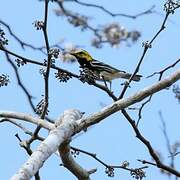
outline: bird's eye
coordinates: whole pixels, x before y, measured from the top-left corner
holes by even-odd
[[[84,56],[84,53],[83,52],[79,52],[78,54],[77,52],[77,56],[82,57]]]

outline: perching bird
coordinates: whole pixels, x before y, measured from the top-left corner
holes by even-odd
[[[115,68],[109,65],[94,59],[92,57],[88,52],[82,49],[76,49],[69,53],[75,57],[80,65],[81,68],[87,68],[92,71],[95,75],[96,80],[102,81],[107,81],[111,83],[112,80],[114,79],[121,78],[128,79],[130,78],[132,74],[126,72]],[[140,81],[141,75],[135,75],[132,80],[135,81]]]

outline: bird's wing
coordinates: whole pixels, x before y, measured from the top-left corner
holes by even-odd
[[[94,59],[92,59],[94,60],[90,62],[91,66],[95,69],[99,71],[105,71],[111,73],[119,72],[126,73],[125,71],[122,71],[113,67],[109,65]]]

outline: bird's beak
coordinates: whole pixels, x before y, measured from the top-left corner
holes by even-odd
[[[69,54],[74,56],[75,54],[76,53],[70,52],[69,53]]]
[[[69,52],[69,54],[70,54],[72,59],[75,60],[77,60],[76,56],[74,52]]]

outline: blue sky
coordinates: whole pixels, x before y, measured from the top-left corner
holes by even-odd
[[[119,17],[112,18],[103,12],[99,10],[92,8],[78,6],[71,3],[66,5],[67,8],[89,16],[91,17],[90,24],[94,26],[100,24],[104,25],[109,23],[116,22],[122,25],[129,30],[139,30],[143,36],[131,47],[127,47],[124,42],[117,48],[113,48],[107,45],[100,49],[96,49],[90,45],[90,41],[93,36],[91,32],[86,31],[82,32],[79,28],[74,28],[67,22],[65,18],[55,16],[54,11],[57,7],[54,3],[50,3],[48,27],[49,42],[53,44],[61,40],[78,45],[89,51],[95,58],[115,66],[115,67],[132,73],[141,56],[143,51],[142,42],[151,39],[158,30],[163,20],[164,16],[163,5],[165,1],[147,0],[132,1],[130,0],[123,1],[113,0],[109,1],[105,0],[101,0],[99,4],[114,12],[133,14],[146,10],[155,4],[157,13],[143,16],[135,20]],[[96,154],[105,162],[111,164],[120,164],[126,160],[130,162],[130,167],[136,167],[143,166],[135,160],[142,159],[151,160],[147,150],[142,143],[137,140],[133,131],[128,123],[120,113],[116,113],[109,117],[104,121],[90,129],[87,133],[81,134],[73,139],[72,145]],[[164,90],[154,95],[150,104],[145,107],[143,113],[143,118],[140,124],[140,129],[146,138],[150,140],[154,148],[163,154],[165,162],[169,162],[166,144],[162,131],[162,125],[159,118],[158,111],[162,111],[167,127],[168,134],[171,142],[172,143],[180,139],[179,127],[179,110],[180,106],[175,98],[171,87],[170,90]],[[59,83],[54,77],[54,71],[52,71],[50,81],[50,97],[49,116],[55,119],[65,110],[71,108],[77,108],[87,113],[84,115],[89,115],[101,109],[101,104],[109,105],[112,101],[105,93],[94,87],[82,83],[75,79],[71,79],[68,83]],[[179,56],[180,48],[179,43],[180,19],[180,8],[168,20],[165,31],[156,39],[152,47],[148,52],[140,69],[139,73],[143,75],[141,83],[134,83],[127,92],[126,96],[135,92],[157,81],[158,77],[147,79],[145,77],[161,69],[174,62]],[[20,0],[16,1],[6,0],[1,2],[0,11],[0,19],[11,25],[12,31],[23,40],[36,46],[40,46],[44,45],[44,39],[41,31],[36,31],[32,24],[36,20],[42,20],[44,13],[44,3],[35,0],[27,1]],[[17,140],[14,136],[17,132],[23,139],[27,138],[22,131],[9,124],[5,123],[0,125],[0,136],[1,144],[0,155],[1,179],[9,179],[17,170],[28,157],[24,151],[19,145]],[[11,80],[9,86],[0,88],[0,110],[10,110],[20,112],[33,113],[27,102],[26,97],[18,85],[13,71],[10,65],[6,62],[4,54],[0,51],[0,74],[4,73],[9,75]],[[39,72],[39,67],[32,65],[28,65],[19,69],[22,80],[34,97],[34,103],[37,104],[41,99],[44,92],[43,79]],[[56,179],[60,178],[69,180],[74,178],[67,170],[59,166],[60,160],[54,155],[48,160],[40,171],[43,180]],[[92,175],[92,179],[110,179],[104,172],[104,168],[91,158],[81,154],[76,159],[85,169],[98,168],[98,171]],[[24,56],[37,60],[43,61],[45,55],[27,48],[24,52],[19,45],[8,33],[6,29],[2,26],[6,33],[9,40],[9,44],[7,48]],[[161,179],[165,180],[169,178],[159,174],[159,172],[155,167],[150,167],[146,170],[147,174],[146,180]],[[120,179],[129,180],[130,176],[128,172],[121,170],[116,170],[114,179]],[[121,84],[123,80],[115,80],[113,83],[113,90],[117,96],[122,88]],[[74,72],[78,73],[78,64],[64,64],[58,63],[63,67]],[[176,167],[180,170],[180,158],[176,157]],[[129,111],[135,120],[137,119],[137,113]],[[178,65],[173,69],[164,74],[166,75],[171,73],[180,66]],[[88,3],[97,3],[93,0],[89,0]],[[38,143],[33,144],[34,150]],[[30,128],[33,126],[25,124]]]

